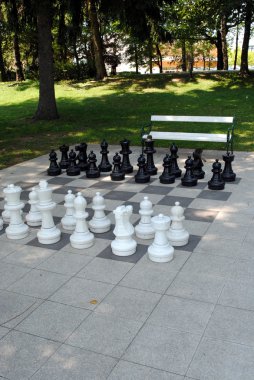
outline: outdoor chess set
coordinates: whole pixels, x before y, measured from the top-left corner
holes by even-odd
[[[147,147],[138,159],[137,171],[133,170],[129,157],[130,152],[128,139],[122,146],[123,161],[117,152],[113,158],[113,168],[107,157],[107,145],[104,140],[101,145],[102,161],[97,168],[95,152],[91,152],[88,157],[81,157],[80,166],[76,162],[76,154],[72,149],[68,158],[66,147],[59,147],[63,155],[59,166],[54,150],[49,154],[50,165],[46,172],[41,173],[42,179],[37,182],[22,182],[11,184],[4,188],[1,202],[3,219],[0,239],[18,240],[26,245],[57,250],[70,248],[78,253],[93,250],[98,257],[135,263],[146,253],[152,261],[165,262],[173,260],[174,250],[192,252],[200,241],[202,234],[195,234],[195,223],[199,225],[203,223],[206,227],[212,223],[218,212],[208,207],[209,200],[225,202],[232,193],[224,188],[225,182],[221,174],[221,164],[216,160],[212,165],[213,176],[211,180],[204,179],[205,173],[202,169],[203,162],[193,154],[194,160],[189,156],[185,163],[185,175],[177,165],[177,151],[171,145],[171,156],[166,154],[159,174],[153,160],[154,147]],[[225,176],[231,175],[230,183],[237,185],[241,178],[236,178],[231,166],[231,162],[224,169]],[[204,208],[195,208],[195,198],[204,199]],[[192,166],[195,159],[199,162],[199,176]],[[211,182],[217,186],[220,191],[214,191]],[[80,152],[84,143],[75,148]],[[172,175],[172,165],[177,172]],[[72,162],[67,164],[68,159]],[[188,231],[191,226],[192,231]]]

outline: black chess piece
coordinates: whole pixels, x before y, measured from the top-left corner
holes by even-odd
[[[212,190],[223,190],[225,186],[225,183],[221,175],[222,170],[221,168],[221,164],[217,158],[216,161],[213,163],[212,168],[213,175],[210,181],[208,181],[208,188]]]
[[[126,139],[125,139],[121,141],[120,142],[122,149],[119,153],[123,155],[121,167],[123,171],[127,174],[128,173],[132,173],[133,171],[133,167],[130,163],[129,156],[132,152],[130,149],[130,141]]]
[[[76,161],[76,154],[72,148],[69,154],[69,165],[66,171],[66,174],[69,176],[75,176],[80,174],[80,168],[77,166]]]
[[[64,144],[63,145],[59,147],[59,149],[62,155],[61,154],[61,159],[59,163],[60,168],[63,169],[67,169],[69,165],[69,160],[68,156],[69,146],[68,146]]]
[[[236,177],[236,175],[233,171],[232,167],[232,163],[234,160],[234,155],[229,152],[228,152],[224,155],[223,156],[223,160],[225,163],[224,168],[222,173],[222,177],[225,182],[231,182],[235,181]]]
[[[144,155],[142,154],[141,154],[138,159],[138,163],[137,164],[139,168],[137,173],[135,176],[135,182],[138,183],[146,183],[150,181],[150,175],[146,170],[146,160]]]
[[[176,178],[181,177],[182,172],[178,165],[177,161],[178,155],[177,156],[178,148],[174,142],[173,143],[170,148],[171,155],[170,156],[172,164],[172,169],[171,169],[173,174],[174,174]]]
[[[188,156],[188,158],[185,162],[185,165],[186,171],[182,179],[181,180],[183,186],[196,186],[197,184],[197,178],[193,173],[193,161],[191,157],[192,156]]]
[[[100,177],[100,171],[96,164],[97,160],[96,155],[92,150],[88,156],[88,168],[86,172],[86,177],[89,178],[96,178]]]
[[[163,160],[163,166],[164,168],[163,172],[159,178],[160,179],[160,183],[167,184],[174,183],[175,181],[175,176],[176,175],[172,174],[172,162],[170,157],[167,153]]]
[[[100,146],[101,146],[101,150],[100,152],[102,156],[101,158],[101,162],[98,166],[100,172],[109,172],[112,170],[112,166],[109,161],[108,158],[108,152],[109,154],[108,148],[108,144],[104,138]]]
[[[87,154],[87,144],[84,142],[81,143],[75,146],[75,150],[79,152],[77,156],[78,163],[77,164],[81,171],[85,171],[88,169]]]
[[[202,160],[201,153],[199,150],[195,150],[193,153],[193,174],[199,179],[203,179],[205,175],[205,173],[202,169],[202,168],[204,165]]]
[[[121,157],[118,153],[118,152],[114,155],[113,160],[113,168],[112,172],[110,176],[112,181],[120,181],[125,179],[125,173],[122,169],[121,161]]]
[[[154,141],[151,136],[148,136],[146,140],[144,141],[145,147],[144,152],[147,156],[146,163],[146,172],[150,175],[156,175],[158,170],[155,165],[154,162],[153,156],[156,151],[154,148]]]
[[[49,155],[50,165],[48,169],[47,170],[47,174],[50,176],[56,176],[61,174],[61,169],[57,162],[57,155],[55,151],[53,150],[52,149]]]

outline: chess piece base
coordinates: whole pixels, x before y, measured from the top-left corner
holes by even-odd
[[[136,251],[137,243],[134,239],[124,240],[120,240],[116,238],[116,239],[112,241],[111,246],[113,254],[117,255],[118,256],[129,256],[135,253]]]
[[[120,181],[125,179],[125,173],[123,172],[119,173],[121,172],[113,174],[110,175],[112,181]]]
[[[225,183],[223,182],[219,182],[215,184],[211,183],[211,181],[208,181],[208,188],[211,190],[223,190],[225,186]]]
[[[150,175],[146,174],[148,175],[144,174],[146,175],[139,176],[135,175],[135,182],[138,183],[146,183],[150,181]]]
[[[50,169],[47,170],[47,174],[50,176],[57,176],[61,174],[62,172],[61,168],[60,167],[56,168],[58,167]]]
[[[197,184],[197,178],[195,178],[189,181],[184,180],[184,178],[181,179],[182,186],[190,187],[198,185]]]
[[[57,243],[60,239],[61,235],[61,231],[57,228],[54,225],[54,227],[47,229],[43,229],[39,231],[38,230],[37,236],[39,243],[46,245]]]
[[[181,246],[187,245],[189,240],[189,233],[185,230],[180,230],[176,232],[175,229],[173,233],[169,230],[167,234],[167,236],[171,245],[176,247]]]
[[[172,260],[173,258],[174,248],[169,244],[162,246],[157,246],[152,244],[148,249],[147,253],[150,260],[156,262],[168,262]]]
[[[104,233],[110,230],[111,224],[109,219],[105,217],[106,218],[104,218],[100,220],[91,220],[88,222],[90,231],[94,233]]]
[[[86,177],[89,178],[96,178],[100,177],[100,172],[98,169],[98,172],[90,173],[86,173]]]
[[[138,238],[145,240],[153,239],[155,235],[155,232],[152,226],[153,225],[147,224],[138,224],[135,228],[135,233]]]
[[[27,225],[32,226],[30,227],[34,227],[41,226],[42,222],[42,219],[40,213],[38,214],[40,215],[35,215],[31,216],[28,214],[26,215],[26,219]]]
[[[75,233],[74,231],[73,235],[71,235],[70,239],[70,243],[73,248],[79,249],[83,249],[91,247],[94,243],[94,235],[88,231],[89,232],[83,233]]]
[[[8,226],[5,231],[8,239],[15,240],[23,239],[27,237],[29,233],[29,227],[25,224],[21,224],[23,225],[15,225],[17,226],[12,225],[11,228]]]

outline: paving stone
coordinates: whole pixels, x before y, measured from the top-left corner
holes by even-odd
[[[20,248],[13,253],[9,254],[4,260],[4,262],[13,263],[11,264],[21,265],[29,267],[34,268],[51,256],[54,252],[45,248],[40,248],[28,246],[22,246],[24,247]]]
[[[116,360],[113,358],[77,348],[63,345],[47,362],[31,379],[34,380],[44,380],[48,379],[53,380],[83,380],[87,379],[92,380],[106,380],[108,376],[116,364]]]
[[[45,339],[15,331],[12,331],[0,340],[0,376],[4,376],[11,380],[26,380],[41,367],[56,350],[59,344]]]
[[[3,262],[1,262],[0,269],[0,289],[4,289],[8,288],[11,284],[15,283],[17,280],[21,279],[24,275],[30,271],[30,269],[28,268],[23,267]]]
[[[187,374],[190,378],[212,380],[218,379],[229,380],[252,380],[254,371],[254,348],[224,341],[211,339],[204,337],[195,354]]]

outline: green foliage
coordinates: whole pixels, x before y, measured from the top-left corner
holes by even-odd
[[[246,80],[241,79],[237,73],[218,74],[214,73],[195,75],[191,82],[188,75],[136,75],[116,76],[100,82],[88,81],[82,83],[66,82],[56,84],[56,95],[60,119],[52,121],[33,121],[32,116],[37,105],[38,95],[38,83],[31,81],[17,84],[9,83],[0,83],[0,102],[1,106],[0,123],[0,167],[4,167],[39,155],[48,153],[52,148],[58,148],[62,143],[73,144],[83,141],[90,143],[100,143],[104,137],[111,144],[118,144],[122,138],[127,137],[131,140],[132,145],[140,145],[140,127],[149,123],[151,114],[236,116],[237,120],[235,150],[254,151],[254,145],[253,137],[254,131],[254,111],[253,107],[254,99],[254,76]],[[224,127],[215,125],[202,127],[205,132],[224,132]],[[223,144],[204,143],[201,148],[208,149],[224,149]],[[200,147],[198,143],[188,142],[179,142],[179,146],[192,149]],[[169,142],[158,141],[155,145],[168,147]],[[186,126],[193,131],[200,131],[200,127]],[[161,123],[160,130],[166,130],[168,126]],[[178,127],[180,131],[186,127]]]

